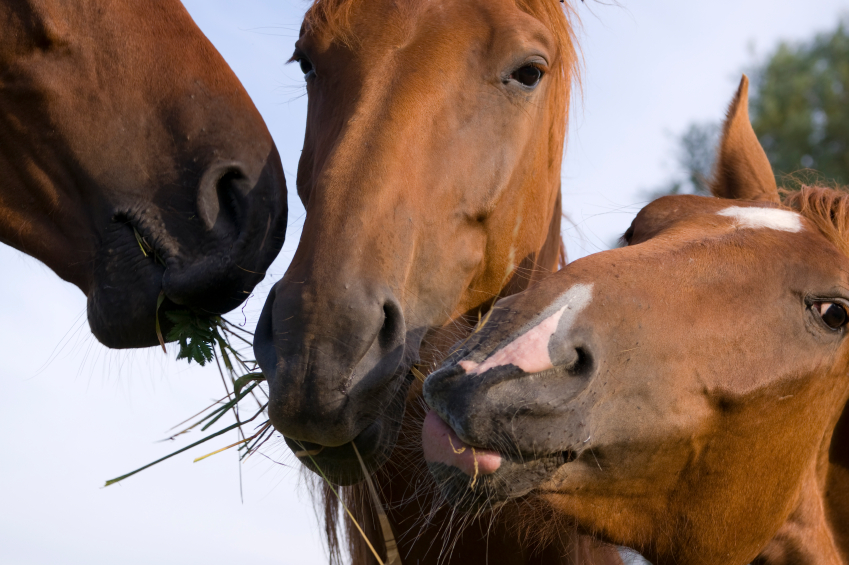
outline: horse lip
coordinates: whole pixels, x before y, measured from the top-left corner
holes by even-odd
[[[423,387],[423,397],[428,407],[437,412],[447,423],[449,420],[446,415],[441,409],[441,403],[438,398],[434,395],[433,384],[440,378],[453,378],[465,373],[465,369],[457,362],[453,362],[449,365],[443,364],[443,366],[433,372],[425,379]]]
[[[141,216],[130,211],[124,211],[113,214],[113,222],[126,225],[133,231],[141,252],[142,252],[156,262],[159,258],[163,267],[167,265],[169,254],[166,250],[166,246],[159,239],[155,231],[150,227],[150,223]]]
[[[522,465],[544,460],[550,463],[559,459],[564,465],[575,461],[580,454],[582,446],[571,446],[547,449],[543,454],[535,447],[520,447],[516,442],[501,436],[498,441],[491,441],[493,430],[488,427],[468,426],[474,422],[466,418],[458,419],[452,416],[452,403],[455,414],[458,409],[463,414],[468,408],[468,400],[469,392],[458,388],[469,385],[469,381],[463,377],[467,372],[460,364],[461,358],[448,365],[445,365],[431,374],[425,382],[423,389],[423,396],[428,407],[438,415],[457,435],[461,441],[472,446],[493,450],[500,454],[503,460]],[[505,368],[495,368],[475,376],[483,382],[490,373],[503,372]],[[506,449],[487,446],[495,444],[514,448]],[[476,419],[487,418],[486,414],[477,414]],[[517,368],[513,368],[521,374],[525,374]],[[510,367],[505,367],[511,372]]]
[[[276,377],[277,373],[278,357],[274,342],[273,323],[273,304],[275,300],[275,293],[273,289],[263,307],[254,334],[254,340],[253,349],[256,361],[266,379],[270,384]]]
[[[380,442],[383,429],[383,421],[377,419],[356,436],[353,441],[343,445],[334,447],[329,447],[309,442],[305,442],[284,438],[288,446],[305,466],[337,485],[348,486],[360,482],[363,478],[362,469],[352,447],[352,443],[356,444],[359,451],[367,468],[371,470],[377,469],[388,460],[391,450],[382,449]]]
[[[144,257],[136,234],[141,237],[137,227],[141,222],[132,220],[130,215],[118,213],[114,215],[102,232],[94,260],[94,268],[92,284],[88,293],[87,312],[90,328],[100,342],[112,348],[133,348],[154,346],[159,341],[154,330],[155,324],[157,298],[160,294],[165,267],[152,256]],[[172,301],[166,300],[163,304],[159,315],[163,332],[170,330],[170,322],[161,312],[173,307]]]
[[[408,371],[406,376],[381,415],[373,420],[355,436],[353,440],[368,469],[373,472],[388,461],[397,443],[402,421],[406,407],[405,401],[409,387],[414,377]],[[285,437],[288,446],[298,456],[298,460],[314,472],[324,476],[333,483],[344,486],[356,484],[363,479],[362,468],[349,442],[340,446],[330,447],[311,442],[303,442]]]
[[[453,506],[465,512],[494,511],[509,502],[542,493],[539,487],[563,466],[570,463],[576,459],[576,452],[569,450],[528,459],[521,458],[517,460],[502,453],[502,463],[494,473],[487,475],[469,476],[459,469],[440,463],[428,462],[428,467],[433,478],[437,483],[445,499]]]

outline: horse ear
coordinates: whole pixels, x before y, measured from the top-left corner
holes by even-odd
[[[748,111],[748,90],[749,82],[747,76],[743,75],[739,88],[729,108],[728,113],[723,129],[722,139],[711,185],[711,190],[714,195],[722,198],[761,201],[780,203],[775,179],[770,163],[750,123]]]

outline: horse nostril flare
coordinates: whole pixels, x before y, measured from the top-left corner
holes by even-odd
[[[386,350],[398,345],[399,341],[403,339],[404,326],[403,323],[403,316],[397,304],[391,300],[387,300],[383,306],[383,310],[384,318],[382,326],[378,334],[378,342],[381,348]]]
[[[243,217],[243,195],[244,185],[247,180],[243,173],[237,169],[233,169],[226,172],[219,180],[216,185],[216,193],[220,210],[218,218],[218,222],[225,222],[234,232],[237,237],[241,230],[241,221]]]
[[[198,214],[209,230],[236,238],[241,231],[245,215],[244,204],[246,196],[250,191],[250,182],[247,176],[237,164],[227,164],[211,168],[206,172],[201,180],[197,200],[197,206]]]
[[[578,346],[574,350],[573,358],[566,368],[569,373],[575,376],[585,376],[592,373],[594,366],[594,360],[589,350],[582,346]]]

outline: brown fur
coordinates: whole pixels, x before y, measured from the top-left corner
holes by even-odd
[[[429,482],[420,454],[399,455],[405,450],[417,452],[421,416],[408,407],[405,417],[413,445],[399,445],[390,463],[375,476],[379,484],[388,485],[384,492],[395,494],[383,499],[396,519],[394,528],[406,564],[411,558],[411,546],[428,546],[425,554],[416,558],[416,563],[469,563],[460,556],[481,557],[480,550],[489,555],[489,541],[480,549],[477,543],[464,539],[462,529],[452,533],[451,557],[446,557],[438,548],[443,542],[442,523],[452,520],[442,510],[430,515],[426,524],[418,522],[412,528],[399,524],[409,524],[411,517],[407,512],[411,504],[397,501],[398,497],[405,499],[413,495],[410,489],[422,489],[416,482]],[[610,564],[620,563],[618,556],[608,548],[597,546],[543,509],[523,506],[495,526],[493,537],[505,535],[527,549],[527,555],[521,563]],[[549,130],[551,151],[549,160],[552,170],[560,170],[570,107],[572,81],[579,80],[577,52],[571,20],[575,17],[570,4],[533,0],[517,0],[517,6],[549,25],[557,40],[559,51],[554,91],[549,104],[556,109]],[[503,290],[474,308],[478,316],[485,315],[495,298],[520,292],[542,276],[566,265],[567,259],[560,229],[562,214],[559,183],[547,238],[541,249],[518,264]],[[337,497],[325,487],[322,491],[326,538],[332,562],[341,563],[339,532],[342,518],[352,565],[376,565],[374,558],[359,532],[340,508]],[[318,0],[307,12],[304,23],[317,33],[326,34],[346,43],[356,42],[356,38],[349,26],[352,0]],[[478,319],[469,313],[451,320],[442,330],[431,333],[423,346],[423,355],[434,368],[457,339],[474,326]],[[342,488],[343,497],[384,560],[383,538],[369,498],[361,485]],[[497,544],[493,544],[491,562],[504,563],[505,555],[498,556]],[[471,538],[479,526],[467,523]],[[462,551],[465,543],[472,553]],[[429,503],[418,501],[415,506]]]
[[[87,295],[89,324],[97,339],[111,347],[140,347],[158,344],[154,318],[160,293],[164,293],[163,313],[176,304],[221,314],[243,302],[281,248],[286,226],[286,191],[279,156],[262,119],[235,75],[177,0],[1,0],[0,5],[0,161],[0,241],[34,257]],[[169,319],[161,314],[167,335]]]
[[[608,541],[635,548],[656,565],[804,565],[849,563],[849,354],[849,327],[845,318],[822,316],[817,305],[847,309],[849,278],[847,191],[808,186],[779,200],[771,169],[753,164],[762,152],[745,114],[745,79],[730,110],[717,164],[725,199],[683,195],[662,197],[640,211],[626,235],[628,246],[585,257],[524,293],[496,305],[491,323],[472,337],[448,365],[427,379],[423,393],[433,411],[451,426],[465,445],[506,453],[500,468],[487,477],[489,503],[511,503],[511,490],[497,490],[499,473],[512,468],[504,442],[508,437],[511,450],[550,456],[569,452],[572,456],[545,476],[528,471],[536,461],[525,461],[510,478],[537,497],[539,518],[566,529],[571,523]],[[568,326],[535,347],[582,352],[587,362],[528,373],[508,363],[470,377],[463,367],[479,366],[515,338],[516,330],[538,322],[541,313],[579,284],[592,295]],[[729,209],[782,208],[800,213],[800,229],[781,229],[780,224],[742,225],[724,214]],[[542,354],[533,349],[521,352],[524,358]]]
[[[270,419],[284,436],[327,446],[345,446],[369,423],[401,420],[387,410],[390,387],[367,389],[363,374],[378,382],[371,369],[397,350],[377,351],[366,324],[373,312],[364,304],[400,304],[400,314],[374,316],[387,328],[405,326],[418,332],[406,342],[393,385],[415,361],[420,368],[437,366],[449,344],[464,338],[497,297],[520,291],[556,270],[566,260],[560,236],[560,172],[571,93],[579,61],[573,36],[573,8],[554,0],[499,0],[483,3],[464,0],[406,1],[317,0],[307,13],[295,57],[312,64],[316,73],[308,84],[310,104],[305,144],[298,172],[298,193],[308,210],[303,235],[290,269],[271,294],[257,332],[257,356],[270,381]],[[416,498],[413,484],[423,469],[417,441],[420,416],[416,416],[418,384],[409,390],[399,445],[377,476],[405,563],[436,563],[439,559],[474,562],[492,552],[504,565],[581,560],[582,549],[565,558],[566,546],[596,550],[574,532],[562,546],[541,552],[520,536],[518,524],[506,515],[491,525],[488,518],[469,522],[461,533],[455,529],[448,540],[454,553],[442,552],[444,508],[423,524],[422,508],[434,503],[429,494]],[[542,52],[548,68],[538,90],[518,92],[499,74],[532,52]],[[344,495],[378,547],[382,538],[359,486]],[[343,447],[328,447],[317,456],[315,464],[329,466],[345,460]],[[372,562],[358,535],[349,536],[356,564]],[[325,517],[339,518],[337,501],[326,497]],[[373,468],[385,463],[373,451],[363,457]],[[328,525],[330,548],[337,547],[336,526]]]
[[[574,32],[574,22],[577,17],[571,4],[542,0],[516,0],[518,6],[527,13],[546,23],[553,34],[559,49],[558,63],[554,73],[557,77],[556,91],[551,102],[552,107],[560,110],[563,114],[556,114],[550,125],[550,137],[552,150],[550,156],[552,165],[558,169],[562,159],[573,81],[580,82],[578,54]],[[306,12],[303,25],[308,26],[315,32],[345,43],[356,42],[355,30],[351,29],[351,12],[354,5],[364,0],[316,0]]]
[[[737,92],[730,105],[723,129],[723,141],[721,145],[710,189],[714,195],[721,198],[728,198],[733,194],[744,200],[758,200],[778,203],[779,199],[774,176],[765,152],[758,142],[750,123],[748,111],[748,78],[744,74]]]

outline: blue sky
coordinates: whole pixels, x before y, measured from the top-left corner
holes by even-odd
[[[242,466],[244,504],[239,499],[239,468],[234,456],[226,453],[193,465],[189,456],[171,461],[115,487],[101,489],[103,481],[162,455],[170,447],[155,443],[171,427],[219,395],[216,371],[192,369],[155,349],[124,353],[105,350],[90,335],[84,319],[85,297],[39,263],[4,246],[0,250],[0,291],[6,300],[0,317],[3,387],[0,403],[0,559],[4,565],[106,564],[184,565],[194,563],[319,564],[325,559],[311,502],[298,468],[280,445],[268,450],[273,461],[257,456]],[[671,159],[672,137],[692,121],[719,120],[744,70],[783,39],[797,40],[834,27],[849,1],[727,0],[701,1],[621,0],[621,8],[587,4],[578,6],[583,25],[580,35],[585,64],[583,94],[573,108],[563,179],[564,208],[574,224],[564,231],[571,258],[599,250],[625,230],[644,200],[644,191],[664,181],[674,171]],[[279,147],[290,188],[290,227],[284,251],[243,311],[249,327],[254,325],[270,285],[282,275],[298,241],[303,212],[294,193],[294,175],[302,143],[306,103],[299,70],[287,65],[306,3],[299,0],[258,1],[190,0],[188,10],[242,80],[266,120]]]

